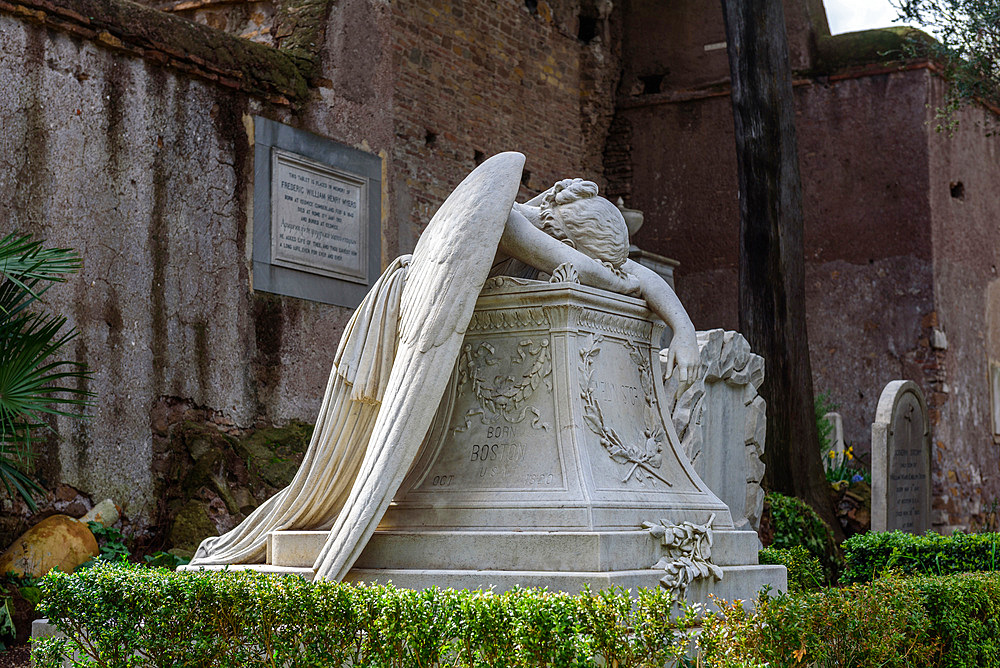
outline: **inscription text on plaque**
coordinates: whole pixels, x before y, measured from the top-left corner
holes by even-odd
[[[271,263],[364,284],[368,277],[367,256],[366,185],[365,181],[294,154],[275,149],[272,153],[272,198]]]

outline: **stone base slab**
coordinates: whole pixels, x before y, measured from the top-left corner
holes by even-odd
[[[539,531],[449,531],[383,530],[375,533],[355,564],[358,569],[462,570],[478,571],[607,572],[649,567],[660,559],[663,550],[646,530],[597,532]],[[291,567],[312,567],[329,533],[318,531],[287,531],[268,534],[268,564]],[[717,531],[713,533],[712,561],[721,567],[754,564],[759,546],[757,534],[751,531]]]
[[[614,586],[632,590],[659,587],[664,571],[652,569],[629,570],[601,572],[500,571],[392,569],[372,569],[354,568],[347,574],[346,582],[391,583],[398,588],[423,589],[432,587],[503,592],[517,588],[545,588],[577,594],[588,586],[594,591]],[[750,604],[756,600],[759,592],[769,585],[773,593],[787,591],[787,570],[778,564],[723,567],[723,580],[701,579],[691,584],[684,599],[689,603],[700,603],[711,606],[711,595],[725,601],[742,600]]]
[[[594,591],[614,586],[630,589],[659,587],[664,571],[653,569],[640,569],[598,572],[579,572],[431,569],[373,569],[355,567],[348,574],[344,582],[391,583],[397,587],[410,589],[443,588],[506,591],[516,588],[539,588],[576,593],[588,586]],[[723,580],[699,579],[690,585],[685,598],[687,602],[710,605],[710,595],[725,601],[742,600],[751,604],[763,588],[770,585],[772,593],[787,592],[787,571],[783,565],[746,565],[723,567]],[[253,570],[257,572],[296,575],[312,582],[314,573],[311,567],[292,568],[263,564],[252,565],[187,567],[183,570]]]

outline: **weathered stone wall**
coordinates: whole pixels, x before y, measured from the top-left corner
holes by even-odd
[[[621,14],[624,22],[622,94],[626,96],[654,96],[678,91],[728,84],[729,74],[725,32],[720,3],[707,3],[702,0],[623,0]],[[785,0],[784,5],[790,53],[790,64],[793,70],[806,70],[812,66],[815,46],[814,32],[830,34],[821,0]]]
[[[120,0],[0,0],[0,116],[6,119],[0,141],[0,231],[22,230],[78,250],[85,260],[82,272],[48,294],[49,306],[81,331],[70,352],[95,372],[86,387],[96,395],[89,422],[57,421],[59,436],[48,445],[39,464],[43,483],[65,482],[93,498],[113,497],[135,528],[182,514],[174,533],[228,529],[264,486],[232,462],[250,430],[314,419],[348,310],[252,291],[249,270],[253,183],[253,115],[258,113],[383,157],[382,261],[410,250],[434,209],[478,160],[500,150],[521,149],[529,155],[524,195],[572,173],[601,179],[601,155],[617,74],[612,31],[600,2],[568,0],[528,10],[522,2],[389,3],[382,0],[300,0],[245,4],[267,30],[251,38],[282,47],[276,50],[200,25],[198,21],[240,34],[240,16],[210,17],[225,6],[203,2],[204,13],[160,13]],[[220,432],[226,455],[215,456],[191,435],[206,427]],[[182,9],[181,4],[147,2],[154,7]]]
[[[345,309],[252,292],[248,272],[253,170],[253,113],[301,124],[290,106],[306,104],[299,66],[276,51],[138,9],[127,3],[92,3],[84,16],[58,4],[45,7],[33,2],[0,7],[0,114],[5,120],[0,142],[0,224],[3,232],[19,230],[80,251],[84,270],[46,295],[50,310],[66,315],[80,333],[70,346],[70,354],[88,363],[94,374],[85,387],[96,394],[89,421],[57,420],[58,438],[50,442],[39,463],[43,483],[65,482],[95,498],[113,497],[137,528],[159,517],[168,464],[161,455],[174,423],[194,418],[231,433],[293,419],[313,421],[338,338],[349,314]],[[369,116],[350,124],[334,118],[317,128],[326,135],[376,151],[386,135]],[[324,89],[311,104],[333,106],[344,97]],[[184,490],[214,498],[213,490]],[[166,34],[182,41],[172,44],[159,39]]]
[[[1000,204],[991,185],[998,181],[997,138],[985,138],[981,127],[989,112],[978,108],[963,112],[956,135],[933,132],[935,107],[941,104],[944,84],[926,62],[885,62],[887,53],[899,48],[900,33],[891,31],[830,38],[824,24],[816,25],[814,41],[804,41],[792,25],[815,15],[813,3],[788,3],[792,64],[800,70],[794,84],[805,227],[806,281],[810,351],[816,391],[829,393],[843,415],[846,439],[862,453],[867,449],[875,404],[885,383],[898,377],[918,381],[928,399],[934,433],[935,527],[982,527],[993,500],[1000,497],[1000,457],[992,431],[988,362],[1000,360],[1000,284],[997,280]],[[637,242],[643,247],[679,260],[678,291],[698,328],[737,328],[738,205],[732,119],[724,49],[703,49],[725,40],[717,9],[697,15],[695,3],[675,3],[668,18],[640,0],[632,0],[623,35],[625,65],[617,112],[606,152],[610,192],[620,192],[647,216]],[[641,39],[651,24],[668,36],[651,47]]]
[[[521,196],[528,196],[571,174],[593,178],[647,215],[638,244],[679,260],[678,289],[698,328],[736,328],[737,201],[726,57],[719,7],[695,2],[565,0],[440,0],[392,3],[382,0],[265,0],[231,4],[145,1],[169,13],[158,13],[118,0],[0,0],[0,204],[0,231],[24,230],[82,252],[83,273],[49,292],[49,305],[81,330],[71,352],[93,367],[94,417],[82,425],[63,419],[41,465],[44,478],[125,503],[125,512],[138,526],[183,507],[192,526],[230,527],[246,506],[235,479],[186,489],[175,478],[205,482],[208,458],[194,433],[206,426],[242,440],[251,429],[314,419],[337,341],[349,313],[343,309],[252,291],[248,270],[252,209],[252,114],[262,114],[383,157],[382,262],[409,251],[440,202],[477,162],[500,150],[521,149],[528,158]],[[786,2],[795,86],[806,227],[808,312],[815,385],[842,406],[847,440],[864,449],[878,392],[892,377],[918,380],[927,395],[935,422],[937,525],[972,525],[999,491],[990,424],[987,359],[1000,360],[1000,285],[997,281],[997,203],[986,196],[997,179],[996,145],[964,123],[955,138],[929,133],[927,104],[940,99],[940,83],[920,64],[885,67],[831,43],[819,0]],[[197,519],[183,502],[193,493],[218,512]],[[226,457],[238,456],[244,441],[229,441]]]
[[[1000,181],[1000,137],[985,135],[985,123],[996,123],[996,117],[981,107],[972,107],[959,114],[957,130],[953,133],[928,131],[930,181],[927,188],[932,215],[935,317],[934,328],[945,336],[936,342],[947,347],[937,351],[943,363],[928,398],[934,427],[934,519],[936,524],[974,528],[986,525],[992,504],[1000,498],[1000,449],[993,435],[988,363],[1000,361],[1000,341],[997,332],[1000,313],[1000,294],[997,290],[1000,261],[1000,200],[997,196],[997,185]],[[931,81],[926,119],[929,128],[935,127],[934,111],[943,102],[944,82],[936,77]]]
[[[85,388],[97,393],[90,422],[58,421],[61,437],[45,467],[49,476],[123,504],[130,516],[149,514],[152,504],[150,412],[159,397],[178,396],[217,408],[221,419],[235,423],[251,422],[253,383],[237,362],[247,358],[253,340],[245,335],[249,309],[245,256],[248,139],[242,116],[252,110],[246,97],[154,67],[139,59],[117,54],[93,43],[0,15],[0,79],[11,84],[0,91],[0,113],[6,120],[0,143],[0,214],[5,230],[28,231],[54,244],[77,249],[86,261],[82,273],[47,294],[51,309],[66,316],[81,332],[73,344],[75,356],[89,364],[95,375]]]
[[[522,196],[531,196],[570,174],[604,182],[603,153],[619,75],[618,40],[619,23],[610,17],[615,4],[597,0],[494,0],[409,2],[389,3],[382,0],[251,0],[239,3],[142,1],[146,4],[194,21],[287,50],[311,52],[323,59],[313,83],[324,97],[334,89],[342,99],[337,106],[307,105],[304,111],[310,127],[325,128],[333,115],[341,125],[366,117],[391,121],[387,203],[392,213],[384,230],[383,259],[412,250],[421,230],[453,187],[481,160],[505,149],[523,151],[528,159]],[[373,110],[363,102],[374,97],[385,104]],[[313,46],[302,35],[320,36],[324,41]],[[383,97],[385,83],[391,84],[390,100]]]

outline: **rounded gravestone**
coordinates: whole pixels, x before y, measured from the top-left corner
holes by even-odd
[[[880,396],[872,429],[872,531],[899,530],[916,534],[925,532],[931,528],[931,460],[929,417],[925,400],[918,386],[912,381],[897,380],[889,383]]]

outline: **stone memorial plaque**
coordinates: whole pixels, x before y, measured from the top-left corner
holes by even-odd
[[[379,157],[320,136],[260,117],[254,117],[255,157],[253,224],[253,290],[353,308],[358,305],[381,272],[381,161]]]
[[[922,533],[930,529],[931,468],[929,424],[926,405],[918,386],[910,381],[894,381],[887,385],[881,396],[872,430],[872,509],[872,529],[878,531],[900,530],[911,533]]]
[[[275,150],[272,155],[272,209],[271,224],[272,263],[361,283],[367,281],[367,229],[365,218],[365,181],[287,152]]]

